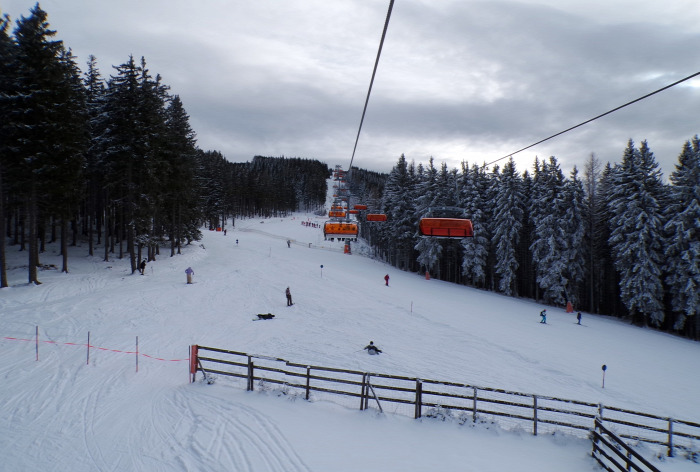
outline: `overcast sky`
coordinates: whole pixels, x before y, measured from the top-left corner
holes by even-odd
[[[389,171],[403,152],[409,160],[426,163],[430,156],[455,168],[463,161],[487,163],[671,83],[700,71],[700,6],[696,0],[544,0],[540,1],[396,0],[353,165],[381,172]],[[83,71],[89,54],[96,55],[102,75],[107,77],[131,55],[144,56],[151,73],[159,75],[183,101],[201,149],[221,151],[230,161],[248,161],[255,155],[313,158],[348,167],[388,7],[389,0],[45,0],[40,3],[59,39],[72,49]],[[673,170],[684,142],[700,132],[700,79],[696,78],[514,156],[519,170],[531,169],[535,157],[557,156],[566,173],[575,165],[581,169],[592,152],[603,162],[619,162],[628,140],[647,140],[666,178]],[[2,8],[14,21],[29,14],[35,0],[3,0]]]

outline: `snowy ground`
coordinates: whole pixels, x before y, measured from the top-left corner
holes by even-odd
[[[103,262],[100,257],[86,257],[87,246],[71,248],[69,275],[51,269],[40,271],[40,287],[26,284],[26,254],[8,246],[9,288],[0,290],[0,400],[0,449],[2,470],[15,471],[354,471],[362,469],[416,471],[597,471],[588,441],[558,434],[534,437],[524,430],[518,432],[375,412],[330,402],[308,402],[267,392],[247,392],[225,377],[212,384],[188,383],[187,355],[190,343],[284,358],[295,362],[452,381],[587,401],[700,422],[699,343],[625,325],[617,320],[583,313],[583,326],[576,325],[574,316],[548,306],[548,325],[539,324],[540,305],[401,272],[362,255],[362,245],[354,246],[353,255],[342,254],[342,245],[323,242],[322,229],[303,226],[300,221],[324,222],[311,214],[297,214],[294,218],[238,221],[224,233],[206,231],[203,240],[172,259],[165,254],[147,266],[146,275],[130,274],[127,259]],[[664,471],[700,470],[699,465],[676,459],[653,461]],[[381,356],[369,356],[361,349],[372,339],[385,351]],[[41,256],[41,263],[61,265],[54,246]],[[274,321],[252,322],[255,313],[276,313]],[[195,284],[186,286],[184,270],[190,265],[195,271]],[[286,308],[284,289],[289,285],[296,305]],[[608,365],[605,388],[601,389],[601,364]],[[39,361],[36,360],[35,327],[39,327]],[[93,347],[87,364],[87,334]],[[389,288],[383,284],[386,272],[391,276]],[[136,336],[140,345],[136,372]]]

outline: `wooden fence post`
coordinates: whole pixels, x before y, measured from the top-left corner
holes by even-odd
[[[668,451],[667,453],[668,457],[673,457],[674,454],[673,449],[673,419],[669,417],[668,422]]]
[[[247,389],[249,391],[253,391],[254,389],[254,367],[251,356],[248,356],[248,376],[247,378],[248,382]]]
[[[191,382],[195,382],[198,362],[198,345],[190,345],[190,368]]]
[[[367,394],[367,374],[362,374],[362,389],[360,392],[360,410],[364,410],[366,408],[365,403],[365,397]]]
[[[473,423],[477,422],[476,421],[477,415],[477,388],[473,386]]]
[[[537,436],[538,419],[537,396],[538,395],[533,395],[533,436]]]
[[[416,379],[416,390],[415,411],[414,418],[416,419],[421,418],[422,414],[422,383],[420,379]]]
[[[308,402],[309,399],[310,391],[310,366],[307,366],[306,383],[306,391],[305,398]]]

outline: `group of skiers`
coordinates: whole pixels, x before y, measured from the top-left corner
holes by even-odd
[[[543,324],[547,324],[546,319],[547,314],[547,310],[543,309],[540,314],[541,319],[540,323]],[[577,312],[577,324],[581,326],[581,322],[582,316],[581,312]]]

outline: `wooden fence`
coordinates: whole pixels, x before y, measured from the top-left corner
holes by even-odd
[[[595,418],[595,425],[592,435],[593,448],[592,455],[603,468],[610,472],[628,472],[632,470],[639,472],[661,472],[629,446],[616,435],[604,427],[600,419]]]
[[[665,453],[672,457],[676,452],[697,453],[700,439],[700,423],[670,418],[593,403],[466,384],[294,363],[283,359],[202,346],[192,346],[190,374],[193,382],[198,371],[207,376],[217,374],[232,377],[246,383],[246,389],[267,388],[272,384],[290,394],[303,395],[305,399],[325,400],[366,409],[374,407],[380,410],[419,418],[423,416],[450,416],[461,422],[494,422],[506,429],[528,429],[535,435],[548,434],[564,429],[569,433],[582,437],[589,437],[597,419],[605,423],[607,430],[621,438],[663,447]]]

